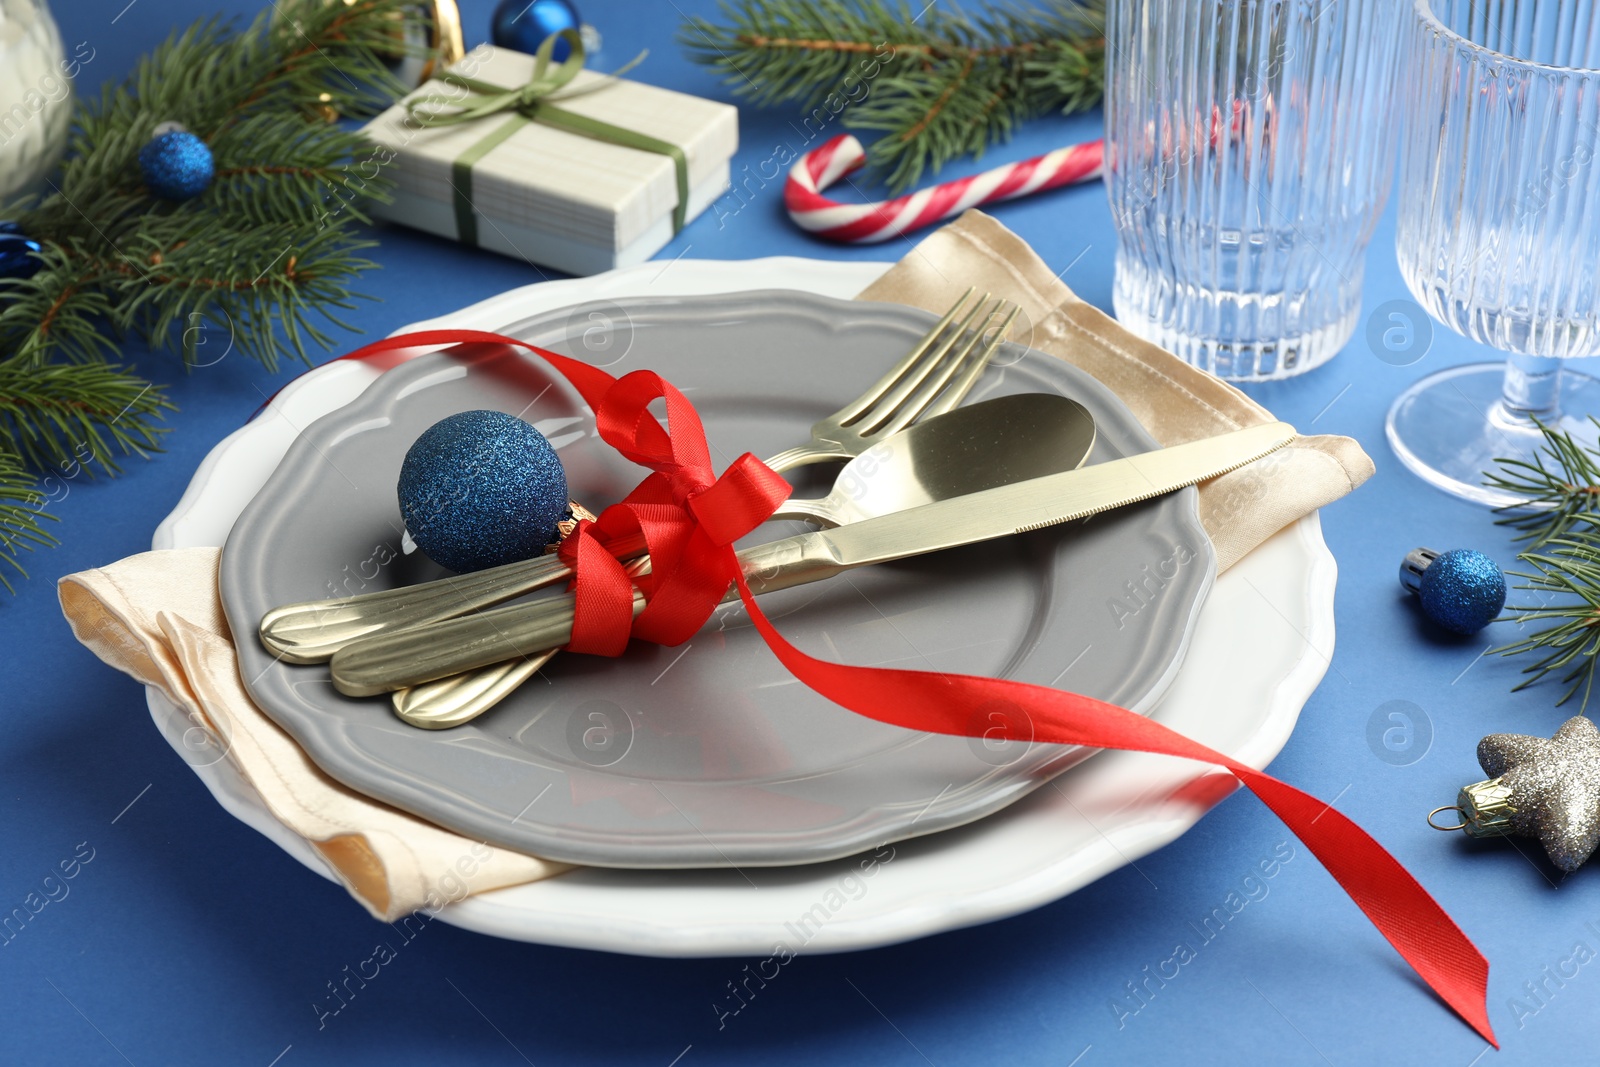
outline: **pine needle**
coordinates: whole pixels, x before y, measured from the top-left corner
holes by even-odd
[[[0,582],[9,592],[16,593],[11,577],[27,578],[27,572],[18,560],[18,551],[54,546],[59,542],[41,527],[41,519],[55,521],[55,517],[44,510],[49,498],[41,485],[41,479],[27,470],[19,456],[0,448]]]
[[[119,458],[159,452],[162,416],[173,407],[162,390],[112,359],[131,336],[155,349],[176,348],[189,366],[206,365],[233,351],[274,370],[285,357],[311,363],[309,347],[332,348],[332,328],[350,329],[341,316],[361,298],[350,289],[359,274],[375,265],[361,254],[374,243],[355,231],[369,217],[365,205],[387,196],[391,186],[359,132],[328,124],[331,111],[356,119],[374,114],[404,91],[387,65],[418,33],[423,6],[411,0],[279,0],[241,32],[222,20],[203,21],[173,35],[142,60],[127,81],[78,106],[65,160],[42,199],[0,204],[0,219],[12,219],[43,248],[41,269],[29,279],[0,279],[0,585],[24,574],[17,553],[57,543],[43,528],[55,488],[82,474],[117,473]],[[215,179],[202,195],[181,204],[156,199],[142,184],[137,156],[159,123],[178,121],[211,146]]]
[[[142,458],[159,449],[159,436],[167,429],[156,424],[162,412],[173,408],[161,390],[117,365],[107,363],[61,364],[35,367],[14,359],[0,365],[0,452],[17,455],[35,469],[75,476],[80,465],[107,473],[118,472],[116,456],[135,455]]]
[[[1564,704],[1583,689],[1581,707],[1586,708],[1595,683],[1596,653],[1600,651],[1600,545],[1589,539],[1554,539],[1548,542],[1553,548],[1548,552],[1524,552],[1517,558],[1535,569],[1531,572],[1514,574],[1527,582],[1516,588],[1562,598],[1553,604],[1513,607],[1516,623],[1549,623],[1522,640],[1495,650],[1502,655],[1543,652],[1543,656],[1522,670],[1530,677],[1512,689],[1518,691],[1554,673],[1565,672],[1560,680],[1569,687],[1556,706]]]
[[[693,60],[721,71],[732,90],[762,107],[790,102],[819,124],[837,113],[847,129],[880,133],[867,152],[875,173],[896,193],[958,157],[980,157],[989,145],[1007,140],[1023,121],[1047,114],[1084,110],[1097,104],[1103,91],[1104,0],[1062,0],[1045,8],[999,9],[971,18],[954,5],[914,8],[900,0],[724,0],[725,25],[691,16],[678,35]]]
[[[142,60],[131,78],[79,108],[65,164],[41,203],[0,206],[0,218],[16,218],[24,232],[45,244],[44,267],[33,278],[0,286],[0,353],[35,362],[104,359],[122,336],[138,336],[155,348],[177,347],[190,362],[201,323],[228,330],[235,348],[273,370],[284,357],[309,362],[307,342],[326,349],[334,343],[323,325],[344,327],[338,315],[357,299],[348,286],[373,263],[357,254],[372,243],[354,236],[355,226],[369,219],[363,204],[387,197],[390,184],[371,162],[373,148],[358,132],[327,124],[328,108],[351,117],[369,116],[402,91],[379,52],[398,48],[397,35],[420,14],[412,0],[377,0],[332,4],[317,0],[281,0],[241,33],[214,19],[175,34]],[[217,173],[211,188],[190,202],[172,203],[153,198],[140,182],[137,157],[158,123],[179,121],[211,146]]]
[[[1524,581],[1516,589],[1538,594],[1539,604],[1509,605],[1510,619],[1520,626],[1535,624],[1539,627],[1520,641],[1492,650],[1503,655],[1535,654],[1540,657],[1521,671],[1530,676],[1513,688],[1515,692],[1555,674],[1568,687],[1556,706],[1566,703],[1582,690],[1581,707],[1586,708],[1594,688],[1600,653],[1600,497],[1600,451],[1579,444],[1572,434],[1538,422],[1544,440],[1531,460],[1498,459],[1499,472],[1486,474],[1485,485],[1519,496],[1519,502],[1496,510],[1504,516],[1497,521],[1520,531],[1517,540],[1531,542],[1517,559],[1532,570],[1511,573]],[[1600,423],[1591,418],[1591,424],[1600,432]]]
[[[1576,526],[1592,524],[1600,494],[1600,451],[1579,445],[1571,435],[1535,421],[1545,439],[1531,461],[1497,459],[1502,473],[1486,475],[1485,485],[1523,498],[1518,503],[1495,509],[1505,516],[1497,521],[1521,531],[1516,540],[1528,540],[1535,547],[1568,534]],[[1600,433],[1600,421],[1590,416],[1591,425]]]

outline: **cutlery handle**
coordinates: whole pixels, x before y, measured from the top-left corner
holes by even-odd
[[[549,555],[430,582],[342,598],[286,604],[264,614],[258,631],[263,644],[285,662],[301,664],[326,662],[342,647],[357,640],[474,613],[571,578],[573,573],[557,556]],[[620,558],[631,559],[644,553],[643,541],[638,539],[623,546]]]
[[[326,662],[345,644],[364,638],[478,612],[571,578],[574,573],[554,554],[466,574],[341,598],[285,604],[264,614],[258,630],[263,646],[286,662],[300,664]],[[793,499],[786,501],[771,518],[800,520],[831,527],[842,523],[830,498],[813,500]],[[641,558],[646,550],[641,537],[624,542],[617,556],[626,561]]]
[[[353,641],[332,656],[331,672],[336,688],[348,696],[368,696],[421,684],[488,665],[533,655],[562,646],[570,640],[574,617],[574,597],[566,594],[527,604],[512,605],[431,624],[401,629]],[[813,536],[786,539],[749,548],[738,553],[739,566],[755,594],[829,578],[846,568],[823,538]],[[635,589],[633,603],[635,616],[645,608],[644,595]],[[733,588],[723,602],[739,598]]]

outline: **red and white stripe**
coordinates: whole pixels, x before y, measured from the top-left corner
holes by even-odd
[[[784,190],[785,205],[791,218],[802,228],[832,241],[872,244],[959,214],[970,208],[1101,177],[1103,172],[1103,142],[1098,140],[1060,149],[1039,157],[998,167],[974,176],[948,182],[890,200],[864,204],[846,204],[824,197],[821,191],[864,164],[866,156],[860,141],[847,133],[834,138],[798,159],[788,175]]]

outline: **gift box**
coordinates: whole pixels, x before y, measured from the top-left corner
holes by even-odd
[[[484,44],[449,69],[460,81],[432,80],[370,122],[363,133],[378,145],[375,160],[396,184],[393,202],[374,210],[379,217],[580,276],[646,261],[674,236],[679,221],[680,165],[668,149],[680,152],[688,188],[681,220],[693,219],[729,187],[730,159],[737,146],[737,111],[733,106],[585,70],[531,104],[530,82],[560,81],[553,65],[540,73],[534,57]],[[639,140],[664,142],[655,151],[614,141]],[[598,119],[600,136],[573,130],[591,127]]]

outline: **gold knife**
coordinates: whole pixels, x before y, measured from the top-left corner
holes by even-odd
[[[1277,422],[1045,477],[994,488],[842,526],[754,546],[738,553],[739,566],[755,594],[822,580],[852,568],[910,557],[1068,522],[1152,498],[1230,472],[1291,443],[1297,434],[1291,425]],[[356,640],[333,655],[330,669],[337,689],[348,696],[365,696],[410,687],[472,669],[559,647],[571,638],[573,598],[564,595]],[[644,596],[635,590],[634,613],[644,610]],[[738,600],[736,588],[724,600]]]

